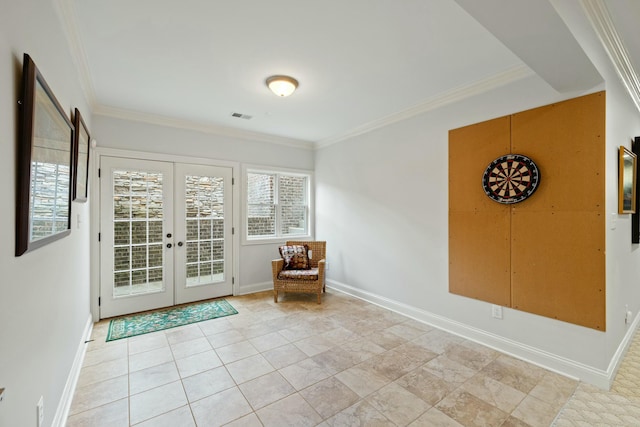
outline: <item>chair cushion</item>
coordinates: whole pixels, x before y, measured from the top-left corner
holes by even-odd
[[[284,262],[284,270],[309,270],[309,261],[307,253],[308,248],[307,245],[286,245],[278,247]]]
[[[282,280],[305,280],[314,281],[318,280],[318,268],[312,268],[305,270],[283,270],[279,273],[278,278]]]

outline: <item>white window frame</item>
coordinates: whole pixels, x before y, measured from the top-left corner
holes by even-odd
[[[265,166],[251,165],[243,165],[242,170],[243,187],[242,206],[242,222],[243,226],[242,235],[242,245],[277,243],[289,240],[313,240],[315,223],[314,218],[314,179],[313,172],[309,170],[294,169],[286,168],[277,168]],[[275,175],[276,179],[275,197],[276,215],[276,236],[256,237],[248,235],[248,174],[251,173]],[[307,197],[307,221],[306,234],[288,235],[281,234],[279,227],[280,217],[280,211],[278,201],[278,175],[299,176],[307,177],[308,182]]]

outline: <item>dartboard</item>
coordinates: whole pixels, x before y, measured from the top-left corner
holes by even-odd
[[[508,204],[512,204],[520,202],[532,195],[538,186],[540,175],[536,164],[529,158],[523,155],[515,154],[510,154],[498,158],[491,162],[483,174],[483,188],[488,197],[499,203]]]

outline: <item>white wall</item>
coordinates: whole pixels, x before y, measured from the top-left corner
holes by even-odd
[[[20,96],[23,52],[30,54],[64,109],[70,113],[75,106],[89,119],[89,110],[81,92],[64,36],[51,1],[35,0],[0,0],[0,121],[0,201],[0,274],[0,387],[6,388],[4,401],[0,402],[0,426],[36,426],[36,405],[40,396],[44,397],[45,425],[51,425],[58,410],[72,366],[84,340],[84,332],[89,320],[89,279],[88,204],[73,203],[71,235],[20,257],[14,257],[15,236],[16,158],[18,115],[17,100]],[[79,213],[82,221],[79,228],[76,220]]]
[[[94,115],[93,120],[93,135],[99,147],[192,157],[196,159],[208,159],[235,162],[239,164],[250,164],[284,168],[312,170],[314,165],[314,152],[308,148],[301,148],[238,137],[222,135],[128,120],[99,115]],[[236,279],[235,293],[239,294],[248,293],[272,287],[270,260],[278,257],[277,243],[270,244],[242,244],[239,249],[239,273]],[[237,184],[242,190],[243,178],[239,170]],[[239,232],[245,233],[241,216],[237,216],[240,221]],[[239,191],[240,199],[244,196],[244,191]]]
[[[636,315],[640,308],[640,248],[630,243],[630,215],[617,215],[617,169],[617,146],[630,146],[631,137],[640,135],[640,115],[623,89],[605,53],[581,12],[578,2],[567,2],[564,13],[576,36],[606,80],[607,106],[606,202],[608,212],[617,219],[617,229],[607,231],[607,329],[606,333],[506,308],[503,321],[491,318],[490,304],[448,293],[448,174],[456,172],[448,168],[448,130],[574,97],[582,94],[558,94],[537,77],[530,77],[506,86],[319,150],[316,154],[316,229],[318,238],[328,241],[328,282],[336,287],[387,306],[548,367],[607,388],[615,367],[611,363],[630,332],[630,325],[625,325],[623,310],[626,303]],[[606,88],[598,87],[586,91],[592,92]]]

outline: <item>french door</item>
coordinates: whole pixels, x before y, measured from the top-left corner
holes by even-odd
[[[232,294],[232,232],[232,168],[133,159],[102,156],[100,165],[101,223],[101,249],[100,317],[104,318]]]

